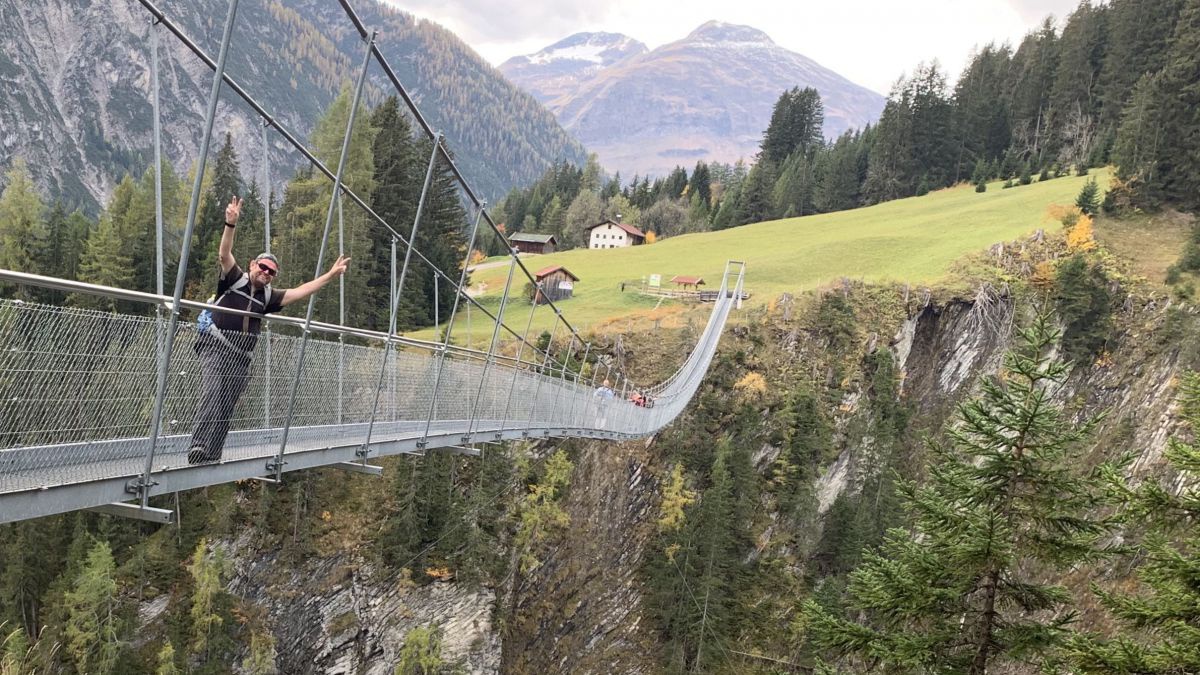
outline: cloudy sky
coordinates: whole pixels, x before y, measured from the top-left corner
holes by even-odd
[[[1078,0],[830,0],[819,2],[788,0],[693,0],[683,3],[635,0],[385,0],[399,8],[440,23],[455,32],[485,58],[496,65],[513,56],[534,52],[571,34],[584,31],[606,31],[627,34],[653,48],[682,38],[708,19],[748,25],[767,32],[777,44],[800,53],[866,87],[885,94],[898,76],[920,62],[938,59],[955,78],[973,47],[991,41],[1015,43],[1049,13],[1061,19],[1078,5]]]

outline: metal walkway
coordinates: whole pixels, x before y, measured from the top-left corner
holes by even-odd
[[[483,223],[503,245],[508,241],[456,165],[444,139],[425,118],[348,0],[338,2],[363,45],[338,163],[333,170],[227,72],[227,55],[234,39],[239,0],[230,0],[216,57],[209,55],[151,0],[130,0],[147,11],[155,184],[156,292],[105,287],[0,269],[0,286],[51,288],[73,306],[51,306],[0,298],[0,524],[87,508],[167,523],[172,513],[149,506],[150,497],[248,478],[280,481],[284,472],[323,466],[376,474],[382,469],[367,462],[374,457],[444,448],[474,454],[469,444],[527,438],[570,437],[622,440],[652,434],[679,415],[703,378],[731,309],[742,301],[745,266],[727,263],[708,324],[693,351],[675,374],[659,385],[645,389],[631,382],[611,355],[598,359],[590,343],[551,301],[544,306],[555,315],[548,345],[530,344],[529,333],[540,305],[531,304],[523,332],[506,324],[505,311],[518,287],[540,284],[509,245],[508,277],[495,313],[466,293],[467,267]],[[262,185],[270,205],[272,134],[332,182],[314,277],[322,274],[337,214],[337,250],[343,249],[343,209],[352,209],[391,238],[390,324],[386,333],[346,326],[343,291],[338,326],[313,320],[315,296],[309,296],[304,320],[274,316],[267,321],[248,370],[209,365],[209,383],[216,372],[246,385],[243,395],[206,401],[208,414],[197,415],[203,385],[193,317],[183,312],[212,307],[183,298],[188,265],[177,264],[173,294],[164,292],[166,261],[161,186],[162,151],[158,70],[160,33],[172,35],[183,48],[175,60],[194,58],[214,72],[177,262],[193,260],[191,248],[217,109],[224,87],[262,119]],[[413,223],[390,223],[341,180],[363,89],[374,70],[374,87],[393,88],[432,147]],[[471,214],[464,260],[448,272],[431,262],[415,245],[434,175],[452,175]],[[439,325],[439,284],[454,297],[440,343],[407,339],[397,333],[397,314],[405,294],[409,268],[423,266],[432,274],[434,323]],[[451,336],[461,307],[475,308],[493,323],[487,350],[454,347]],[[194,466],[187,461],[193,431],[227,426],[229,431],[220,460]],[[639,408],[625,398],[635,390],[649,393],[656,405]],[[596,396],[597,380],[613,379],[614,399]],[[263,250],[271,250],[271,208],[265,211]],[[90,310],[82,306],[121,306],[125,313]],[[505,354],[502,335],[516,348]]]
[[[296,403],[289,426],[285,404],[299,356],[298,320],[273,318],[256,351],[246,391],[238,403],[221,461],[190,466],[186,458],[200,389],[199,362],[192,348],[196,331],[192,322],[179,322],[160,434],[146,479],[157,368],[167,321],[150,317],[0,300],[0,523],[105,505],[124,500],[319,466],[374,472],[368,458],[449,447],[462,452],[465,444],[526,438],[569,437],[621,440],[651,435],[678,416],[702,381],[741,286],[744,271],[723,281],[721,294],[693,351],[671,379],[644,390],[655,400],[652,408],[640,407],[624,399],[633,386],[622,379],[611,402],[597,398],[594,383],[612,371],[596,363],[577,374],[545,359],[523,360],[425,342],[314,323],[318,337],[309,340]],[[0,279],[128,298],[139,294],[2,271]],[[376,378],[381,369],[384,383],[372,430],[368,431]],[[145,295],[145,300],[166,306],[171,298]],[[286,447],[279,446],[286,426],[290,427]]]

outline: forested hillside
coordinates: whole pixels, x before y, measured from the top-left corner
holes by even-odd
[[[136,0],[76,3],[53,0],[43,3],[6,3],[0,10],[0,169],[9,170],[18,156],[24,159],[36,183],[53,197],[95,214],[125,173],[142,174],[151,158],[151,123],[149,45],[150,16]],[[532,97],[518,90],[449,31],[374,0],[362,0],[354,5],[367,26],[379,31],[378,44],[433,126],[445,133],[470,181],[484,194],[494,196],[537,177],[555,160],[584,161],[583,150]],[[248,0],[240,3],[227,72],[300,138],[306,137],[340,89],[354,80],[364,45],[338,4],[308,0]],[[165,154],[181,174],[194,164],[212,74],[165,30],[159,29]],[[184,2],[167,0],[158,6],[205,50],[216,56],[228,4],[219,0]],[[217,120],[218,133],[230,132],[249,176],[260,177],[261,137],[257,118],[226,89]],[[276,138],[272,152],[275,182],[298,168],[300,159]],[[365,96],[373,106],[389,93],[391,86],[376,66]]]
[[[1111,163],[1119,166],[1118,180],[1106,206],[1115,211],[1176,205],[1189,210],[1200,206],[1200,134],[1200,8],[1184,0],[1117,0],[1104,4],[1083,3],[1059,25],[1049,19],[1016,46],[986,44],[974,54],[952,88],[939,64],[921,64],[896,82],[878,124],[847,132],[829,144],[820,135],[825,115],[820,91],[796,87],[780,94],[752,167],[700,162],[689,172],[684,166],[654,181],[640,177],[601,186],[585,168],[583,186],[556,167],[536,186],[507,196],[502,214],[512,230],[554,232],[570,245],[579,241],[575,228],[619,212],[627,221],[663,236],[852,208],[925,193],[964,181],[979,185],[999,178],[1016,187]],[[607,205],[619,191],[625,200]]]

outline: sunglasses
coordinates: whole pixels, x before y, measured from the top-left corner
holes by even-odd
[[[262,263],[258,263],[258,268],[264,273],[271,277],[278,275],[278,270],[267,265]]]

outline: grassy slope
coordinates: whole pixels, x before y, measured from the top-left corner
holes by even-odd
[[[579,329],[618,317],[645,314],[658,301],[619,291],[620,281],[636,281],[652,273],[662,274],[664,281],[677,274],[700,274],[715,288],[728,258],[747,262],[746,288],[752,295],[752,302],[766,302],[782,293],[807,290],[843,277],[875,281],[901,281],[928,285],[943,280],[952,261],[997,242],[1009,241],[1040,227],[1058,227],[1045,216],[1049,204],[1072,204],[1087,178],[1071,176],[1004,190],[995,182],[981,195],[968,185],[849,211],[754,224],[718,232],[701,233],[670,238],[648,246],[608,250],[576,250],[522,259],[532,272],[552,264],[563,264],[579,277],[574,298],[560,304],[565,316]],[[486,284],[483,303],[496,307],[507,269],[503,266],[475,273],[472,282]],[[507,322],[519,329],[528,317],[529,302],[521,300],[509,305]],[[490,330],[476,314],[472,322],[473,342],[478,345],[490,338]],[[539,308],[533,325],[548,328],[552,315]],[[455,326],[455,336],[465,337],[465,322]],[[1108,173],[1093,171],[1104,186]],[[431,330],[415,336],[431,338]]]

